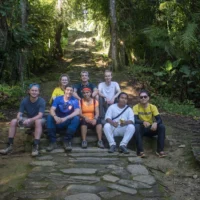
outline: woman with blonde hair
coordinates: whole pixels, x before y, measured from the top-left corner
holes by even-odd
[[[55,88],[51,96],[50,101],[49,100],[50,105],[52,104],[54,99],[59,96],[64,95],[65,87],[69,84],[70,80],[69,76],[66,74],[62,74],[59,79],[59,86]]]

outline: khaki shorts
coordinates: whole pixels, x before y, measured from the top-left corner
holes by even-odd
[[[35,123],[33,120],[32,122],[31,122],[27,125],[23,125],[23,127],[28,128],[33,128]],[[45,124],[46,123],[46,119],[44,118],[42,118],[41,121],[43,128]],[[23,117],[23,121],[27,119],[29,118]],[[20,126],[18,122],[18,127],[20,127]]]

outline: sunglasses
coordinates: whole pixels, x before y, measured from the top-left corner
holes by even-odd
[[[146,96],[140,96],[140,99],[144,99],[143,98],[145,99],[149,96],[144,95]]]

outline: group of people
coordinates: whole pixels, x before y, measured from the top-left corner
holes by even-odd
[[[127,105],[128,101],[128,94],[124,92],[121,92],[119,84],[116,82],[112,81],[112,71],[106,70],[104,75],[105,77],[105,82],[100,83],[97,87],[89,81],[89,74],[86,70],[81,72],[81,83],[71,86],[69,76],[66,74],[61,75],[59,82],[59,87],[56,87],[53,92],[49,103],[51,106],[49,114],[46,119],[44,118],[45,104],[45,100],[39,96],[40,92],[40,84],[34,83],[29,85],[28,96],[24,98],[21,102],[17,118],[12,120],[10,124],[8,140],[8,146],[4,149],[0,150],[0,154],[6,154],[12,151],[14,138],[18,126],[30,127],[34,127],[34,138],[32,152],[32,156],[37,156],[39,153],[39,144],[44,124],[46,123],[49,141],[49,145],[46,150],[51,151],[57,148],[56,135],[59,130],[64,130],[63,146],[66,151],[72,151],[72,140],[75,133],[78,129],[80,127],[82,142],[81,144],[82,148],[87,148],[87,129],[96,129],[98,139],[97,146],[100,148],[104,148],[104,144],[102,140],[102,134],[104,133],[108,141],[110,147],[108,152],[112,153],[116,151],[116,147],[115,136],[122,136],[122,140],[119,145],[119,150],[125,154],[129,153],[127,146],[132,137],[135,136],[137,155],[141,157],[145,157],[142,140],[142,136],[153,136],[158,135],[157,142],[157,149],[156,154],[160,157],[165,157],[166,155],[164,151],[165,129],[158,111],[157,107],[149,103],[150,98],[149,93],[145,90],[141,90],[139,94],[139,103],[132,108]]]

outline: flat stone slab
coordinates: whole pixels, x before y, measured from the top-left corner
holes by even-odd
[[[59,149],[55,149],[50,152],[51,153],[53,154],[56,153],[54,154],[59,153],[65,153],[65,150],[62,148],[57,148]]]
[[[134,176],[133,179],[135,181],[137,181],[151,185],[154,185],[156,182],[155,178],[153,176],[149,175],[140,175],[138,176]]]
[[[30,163],[30,165],[35,166],[53,166],[57,165],[57,163],[52,161],[34,161]]]
[[[87,163],[102,164],[109,164],[113,162],[119,161],[119,158],[102,158],[86,157],[76,157],[78,158],[70,159],[69,160],[70,162],[79,163]]]
[[[137,157],[128,157],[128,161],[133,164],[141,164],[143,162],[142,159],[143,158]]]
[[[89,174],[87,175],[91,174],[95,174],[97,171],[97,169],[87,168],[68,168],[70,169],[65,169],[59,170],[62,172],[66,174],[82,174],[80,175]]]
[[[37,157],[36,159],[41,161],[48,160],[52,160],[54,158],[50,155],[45,156]]]
[[[96,176],[70,176],[70,179],[82,180],[91,181],[99,182],[100,180],[100,178]]]
[[[117,190],[121,192],[124,192],[125,193],[134,195],[138,193],[137,192],[135,189],[123,186],[115,184],[111,184],[107,186],[109,187],[109,188]]]
[[[67,188],[67,194],[71,194],[82,193],[98,193],[103,191],[107,191],[107,188],[103,186],[83,185],[69,185]]]
[[[106,174],[108,175],[105,175],[102,177],[104,181],[113,182],[113,183],[119,180],[119,178],[115,176],[110,175]]]
[[[107,149],[102,149],[95,147],[90,147],[86,149],[84,149],[80,147],[73,147],[72,152],[69,154],[73,153],[71,154],[76,153],[88,152],[91,153],[101,153],[106,152],[109,150]]]
[[[31,189],[38,189],[45,188],[50,184],[47,182],[40,182],[30,181],[26,181],[25,188],[28,189],[26,188]]]
[[[149,189],[153,186],[151,186],[145,183],[135,181],[122,179],[119,181],[118,180],[118,184],[125,185],[123,186],[131,187],[137,189]]]
[[[95,194],[87,193],[82,193],[78,194],[72,195],[65,197],[65,200],[100,200],[102,199]]]
[[[121,195],[121,192],[119,192],[115,190],[107,192],[100,192],[99,195],[104,199],[110,199],[115,197]]]
[[[97,136],[89,136],[88,135],[87,140],[88,143],[93,142],[97,142],[98,140]],[[72,143],[75,144],[81,144],[82,140],[82,138],[80,137],[74,137]]]
[[[148,175],[149,173],[147,169],[142,165],[128,165],[127,167],[127,171],[128,171],[133,175]]]

